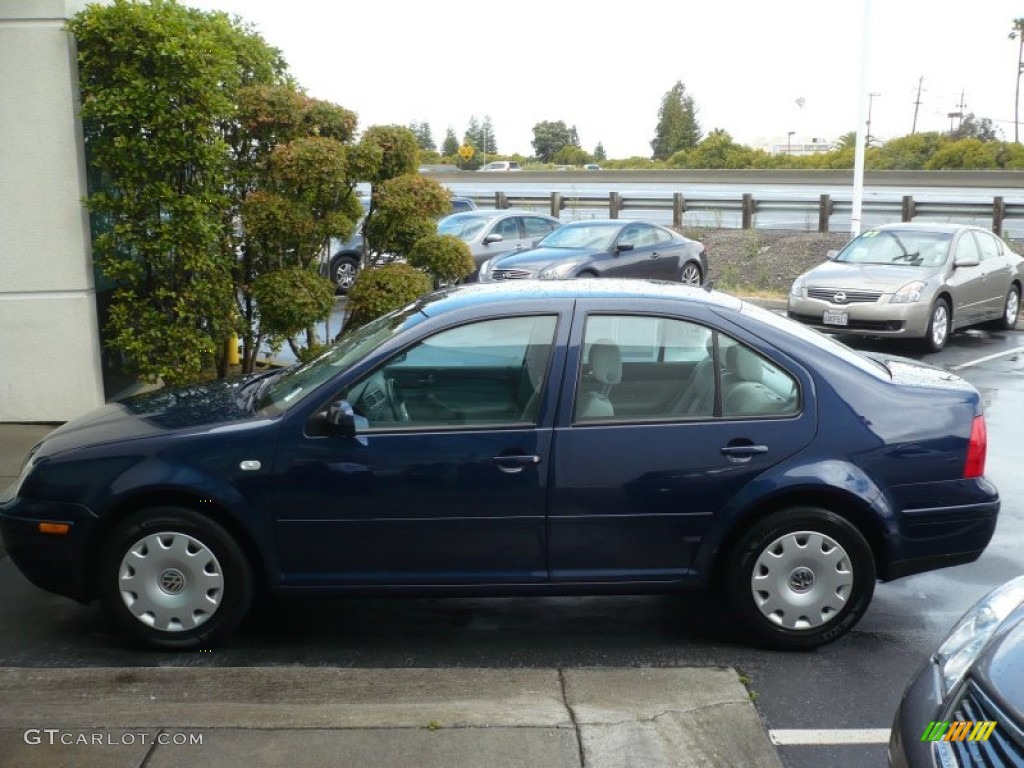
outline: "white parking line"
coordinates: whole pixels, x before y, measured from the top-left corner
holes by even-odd
[[[844,745],[865,744],[888,744],[890,736],[890,728],[864,728],[862,729],[783,729],[769,730],[769,736],[772,743],[778,746]]]
[[[951,366],[949,370],[956,371],[975,366],[988,361],[1014,354],[1021,354],[1023,350],[1019,347],[988,355],[956,366]]]

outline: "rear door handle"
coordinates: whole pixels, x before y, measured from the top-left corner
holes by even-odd
[[[492,462],[497,466],[500,471],[511,474],[518,473],[522,471],[524,467],[539,464],[541,460],[540,456],[536,455],[527,455],[519,454],[517,455],[500,455],[492,458]]]
[[[659,252],[655,251],[653,253],[652,251],[651,257],[652,259],[656,259],[660,256]]]
[[[740,459],[749,459],[755,455],[768,453],[768,445],[751,445],[731,445],[720,448],[720,453],[728,457]]]

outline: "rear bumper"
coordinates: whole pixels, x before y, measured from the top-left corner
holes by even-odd
[[[0,507],[0,533],[9,556],[22,573],[35,585],[45,590],[83,602],[92,598],[92,582],[87,573],[89,533],[97,517],[87,508],[77,504],[39,501],[21,498],[16,498]],[[70,526],[68,533],[61,535],[41,533],[38,526],[42,522],[65,523]]]

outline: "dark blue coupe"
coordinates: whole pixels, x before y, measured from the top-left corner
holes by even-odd
[[[0,523],[8,552],[37,586],[84,601],[98,597],[120,628],[157,648],[205,647],[226,637],[244,616],[258,587],[281,592],[462,595],[644,593],[717,586],[752,639],[774,647],[808,648],[837,639],[860,620],[877,581],[976,560],[993,534],[999,506],[998,492],[983,476],[987,440],[979,393],[954,374],[899,358],[867,358],[803,326],[725,295],[663,282],[580,280],[465,286],[442,291],[354,331],[312,362],[279,372],[167,391],[107,405],[56,430],[31,452],[17,483],[0,498]]]

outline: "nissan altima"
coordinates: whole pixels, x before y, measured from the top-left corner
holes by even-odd
[[[704,246],[669,229],[641,221],[619,220],[587,220],[567,224],[541,239],[534,248],[494,258],[484,263],[480,269],[479,280],[483,282],[532,278],[621,277],[659,279],[699,285],[707,274],[708,264]]]
[[[659,281],[573,280],[462,286],[439,291],[347,334],[319,357],[290,369],[154,393],[108,404],[58,428],[31,451],[16,483],[0,496],[0,530],[11,559],[34,584],[85,603],[97,598],[122,631],[156,648],[204,648],[227,637],[249,610],[254,593],[505,595],[642,593],[719,588],[747,638],[773,647],[810,648],[839,638],[856,624],[871,600],[876,581],[975,560],[987,546],[996,523],[1000,497],[985,477],[986,431],[979,392],[952,373],[894,356],[866,357],[810,329],[727,295]]]
[[[841,250],[830,254],[830,261],[799,276],[792,285],[788,303],[788,316],[819,329],[839,333],[919,339],[927,351],[937,352],[944,347],[952,331],[985,323],[999,330],[1014,329],[1018,317],[1024,273],[1024,260],[991,232],[977,227],[938,223],[889,224],[864,232]]]

